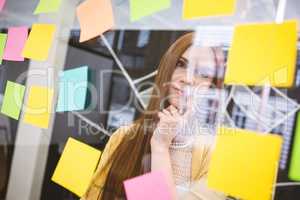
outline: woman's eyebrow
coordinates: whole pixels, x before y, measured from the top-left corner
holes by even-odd
[[[182,57],[179,58],[182,59],[187,65],[188,61],[186,58]]]

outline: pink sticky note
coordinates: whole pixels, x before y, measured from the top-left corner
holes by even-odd
[[[3,57],[4,60],[17,61],[24,61],[24,57],[22,57],[22,51],[23,49],[28,36],[28,28],[26,27],[11,27],[10,29],[9,27],[7,41]]]
[[[5,4],[5,1],[7,0],[0,0],[0,11],[2,11]]]
[[[138,177],[137,177],[124,181],[124,185],[126,194],[128,200],[171,200],[171,194],[166,182],[164,175],[162,172],[151,172]]]

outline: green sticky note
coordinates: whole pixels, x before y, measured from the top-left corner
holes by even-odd
[[[40,0],[40,1],[34,12],[34,14],[47,13],[55,12],[58,11],[59,7],[60,7],[61,3],[62,0]]]
[[[90,72],[88,66],[84,66],[78,68],[67,70],[60,74],[59,91],[59,93],[58,100],[56,112],[73,111],[84,110],[86,107],[87,103],[89,100],[89,96],[88,87],[90,76]]]
[[[1,33],[0,34],[0,64],[2,64],[3,55],[6,42],[7,36],[7,34]]]
[[[2,113],[14,119],[18,120],[19,118],[20,112],[22,107],[24,94],[25,92],[25,86],[13,82],[7,81],[4,97],[3,102],[1,109],[1,113]]]
[[[294,140],[293,146],[292,148],[290,166],[288,175],[290,179],[296,181],[300,181],[300,113],[299,111],[297,118]]]
[[[131,21],[136,21],[142,18],[143,17],[147,16],[159,11],[169,8],[171,5],[171,0],[150,0],[152,1],[146,0],[130,0],[130,11],[131,13],[130,17]]]

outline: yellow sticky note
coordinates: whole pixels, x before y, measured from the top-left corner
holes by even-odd
[[[49,50],[51,47],[53,41],[54,35],[56,28],[56,26],[51,24],[33,24],[32,27],[29,37],[26,43],[22,53],[23,57],[39,61],[43,61],[47,60],[49,52]]]
[[[282,139],[279,135],[257,133],[252,131],[222,127],[218,129],[218,135],[216,141],[216,146],[212,154],[210,165],[208,172],[208,187],[232,196],[243,199],[252,200],[270,200],[272,195],[273,187],[276,180],[276,176],[282,143]]]
[[[50,115],[52,106],[53,94],[53,90],[45,87],[36,86],[32,86],[29,91],[27,104],[25,109],[24,122],[33,125],[43,128],[48,128]]]
[[[184,0],[183,5],[183,18],[186,19],[192,19],[200,17],[215,16],[227,15],[231,15],[234,13],[236,5],[236,0]]]
[[[232,45],[229,50],[227,67],[225,77],[225,83],[233,85],[248,85],[252,86],[257,85],[270,85],[276,87],[288,87],[292,86],[296,67],[297,45],[297,20],[292,20],[279,24],[271,23],[265,24],[240,25],[235,28]]]
[[[91,147],[72,138],[69,138],[55,170],[51,180],[69,190],[74,193],[80,197],[82,197],[86,191],[88,187],[95,170],[101,154],[101,152]]]
[[[86,0],[77,7],[77,15],[80,25],[81,30],[80,37],[80,42],[83,42],[91,39],[102,34],[110,29],[114,26],[114,18],[112,9],[111,0]]]

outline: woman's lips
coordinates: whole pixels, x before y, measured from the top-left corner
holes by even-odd
[[[175,88],[176,92],[176,94],[181,95],[179,96],[183,95],[183,91]]]

